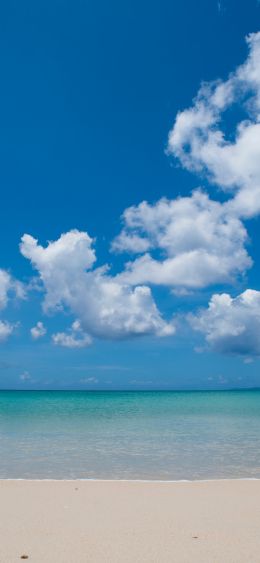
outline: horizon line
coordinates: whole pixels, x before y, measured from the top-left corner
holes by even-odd
[[[260,386],[253,386],[251,387],[237,387],[223,388],[195,388],[197,389],[190,388],[176,389],[168,388],[170,389],[150,388],[137,389],[122,388],[108,389],[106,388],[102,389],[66,388],[55,388],[51,389],[41,388],[37,389],[33,388],[24,389],[20,388],[0,388],[0,392],[90,392],[97,393],[108,392],[108,393],[117,392],[166,392],[215,392],[240,391],[252,391],[256,390],[260,391]]]

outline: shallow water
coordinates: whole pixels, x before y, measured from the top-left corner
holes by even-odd
[[[25,391],[0,391],[0,478],[47,478],[166,479],[202,479],[250,477],[260,477],[260,390],[246,391],[192,392],[137,392]]]

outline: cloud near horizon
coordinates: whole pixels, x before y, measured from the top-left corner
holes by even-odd
[[[214,351],[226,354],[235,354],[243,356],[260,356],[260,291],[248,289],[233,299],[229,294],[215,294],[212,296],[207,309],[202,309],[196,314],[192,314],[188,315],[188,320],[194,330],[204,334],[207,342]]]

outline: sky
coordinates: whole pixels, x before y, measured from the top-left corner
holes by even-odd
[[[222,389],[260,386],[260,13],[258,0],[139,1],[69,1],[22,2],[12,1],[0,5],[0,161],[1,211],[0,234],[0,389]]]

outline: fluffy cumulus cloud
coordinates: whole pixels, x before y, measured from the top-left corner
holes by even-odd
[[[33,266],[38,272],[45,289],[45,297],[43,307],[45,312],[67,309],[79,319],[81,329],[86,335],[103,338],[118,339],[147,334],[155,334],[159,337],[175,333],[173,325],[163,320],[153,300],[150,288],[145,286],[138,286],[133,288],[124,282],[118,281],[108,274],[108,267],[92,268],[96,259],[92,240],[87,233],[74,230],[62,235],[58,240],[48,243],[47,247],[41,246],[36,239],[29,235],[23,236],[20,248],[23,255],[30,260]],[[75,338],[75,334],[58,333],[53,341],[57,343],[65,342],[65,336],[69,336],[70,342]]]
[[[195,315],[189,315],[188,319],[194,330],[202,332],[205,336],[208,343],[215,351],[228,354],[235,354],[247,356],[260,356],[260,292],[254,290],[248,289],[235,298],[226,293],[213,295],[210,301],[207,309],[203,309]]]
[[[46,334],[46,329],[41,321],[38,321],[35,326],[30,329],[30,331],[31,335],[34,340],[37,340],[42,337]]]
[[[143,202],[124,211],[122,229],[112,244],[113,253],[124,252],[130,255],[122,272],[112,277],[107,266],[95,267],[96,258],[92,240],[86,232],[72,231],[66,233],[43,248],[31,235],[23,235],[20,250],[37,271],[45,292],[43,307],[45,313],[66,309],[78,319],[67,332],[59,332],[52,336],[54,344],[77,348],[89,345],[92,337],[117,339],[146,334],[162,336],[175,333],[174,325],[164,321],[153,299],[150,284],[168,286],[175,295],[186,295],[189,291],[215,284],[232,283],[250,268],[252,263],[247,251],[247,233],[243,221],[260,213],[260,33],[251,34],[247,39],[249,53],[247,59],[227,79],[202,84],[192,106],[178,113],[168,141],[168,153],[176,157],[184,168],[202,175],[225,192],[222,201],[212,200],[203,190],[196,190],[190,196],[173,199],[162,199],[153,204]],[[260,302],[259,291],[247,290],[234,300],[229,294],[213,295],[208,308],[188,317],[193,329],[202,332],[211,346],[217,351],[250,355],[260,355]],[[4,305],[8,296],[8,281],[0,272],[0,307]],[[232,132],[229,126],[237,115],[239,118]],[[38,323],[33,329],[36,336],[42,330]],[[226,118],[233,109],[232,119]]]
[[[55,345],[61,346],[69,348],[82,348],[86,347],[90,345],[92,340],[90,336],[82,331],[82,329],[79,320],[75,320],[71,328],[68,332],[59,332],[52,335],[52,339]]]
[[[120,252],[124,251],[142,253],[145,248],[146,253],[127,263],[125,271],[116,278],[132,284],[143,283],[150,283],[171,286],[179,286],[191,288],[200,288],[215,283],[232,282],[236,276],[251,266],[251,260],[248,255],[245,246],[247,234],[242,222],[223,204],[212,200],[203,192],[197,190],[189,197],[182,197],[172,200],[163,199],[153,205],[143,202],[126,210],[123,215],[124,226],[122,231],[112,244],[112,250]],[[160,250],[160,257],[154,258],[150,252]]]
[[[168,153],[176,157],[184,168],[199,174],[207,174],[209,180],[220,187],[226,193],[225,202],[215,201],[198,189],[189,197],[181,197],[171,200],[162,199],[153,205],[145,202],[125,210],[123,217],[123,229],[112,243],[112,251],[138,255],[126,263],[125,269],[116,279],[131,284],[144,283],[170,286],[175,295],[183,295],[186,290],[206,287],[212,284],[233,283],[236,277],[244,273],[253,264],[246,250],[247,232],[242,221],[260,213],[260,32],[247,37],[249,52],[247,60],[226,79],[202,84],[192,106],[178,113],[173,127],[169,134]],[[226,300],[227,296],[214,296],[208,312],[194,317],[193,328],[205,328],[207,340],[218,347],[219,339],[214,340],[214,330],[207,333],[207,323],[219,299]],[[226,131],[230,129],[225,122],[226,112],[234,108],[239,117],[234,130],[228,136]],[[231,321],[233,315],[236,320],[237,304],[228,309]],[[235,303],[244,302],[241,296]],[[219,318],[217,327],[222,326]],[[236,335],[234,342],[239,342]]]
[[[174,200],[163,199],[152,205],[146,202],[125,210],[123,217],[123,229],[112,245],[112,251],[139,254],[137,258],[128,262],[124,272],[117,278],[128,283],[147,283],[194,288],[202,288],[211,284],[232,283],[237,275],[246,271],[251,264],[245,246],[247,233],[241,220],[260,214],[260,32],[248,36],[249,54],[244,64],[240,66],[224,81],[220,80],[202,85],[191,107],[180,112],[169,135],[168,152],[176,157],[184,167],[199,174],[206,173],[209,179],[226,192],[226,199],[223,203],[210,199],[204,192],[196,191],[189,197],[181,197]],[[234,107],[236,111],[238,106],[239,110],[234,114],[241,117],[231,135],[226,135],[225,112]]]
[[[238,67],[226,80],[203,84],[199,91],[192,107],[179,112],[172,130],[169,135],[168,152],[178,158],[185,168],[198,172],[205,171],[208,175],[209,179],[226,191],[232,191],[235,195],[230,201],[230,209],[240,217],[250,217],[260,213],[260,32],[248,36],[249,55],[244,64]],[[240,110],[236,115],[244,115],[237,123],[232,135],[225,135],[225,125],[223,119],[227,110],[238,105]]]

